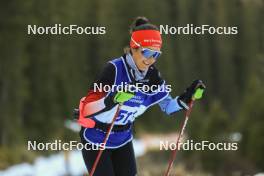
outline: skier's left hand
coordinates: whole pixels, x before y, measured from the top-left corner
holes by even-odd
[[[178,98],[178,103],[182,108],[187,109],[186,106],[187,105],[188,107],[188,105],[191,101],[193,99],[194,95],[198,89],[205,89],[206,87],[204,83],[203,84],[202,80],[197,80],[193,81],[191,85],[187,88],[186,89]]]

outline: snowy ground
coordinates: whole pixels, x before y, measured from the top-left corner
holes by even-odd
[[[10,167],[6,170],[2,171],[0,171],[0,176],[61,176],[65,175],[76,176],[82,175],[86,173],[86,169],[80,151],[72,151],[67,154],[66,156],[64,152],[61,152],[53,155],[49,157],[41,157],[37,158],[33,164],[24,163],[16,165]],[[138,140],[134,140],[133,142],[135,151],[135,155],[138,157],[144,154],[145,150],[144,144],[140,141]],[[69,158],[67,163],[65,158]]]
[[[85,166],[83,162],[82,156],[80,151],[72,151],[65,154],[65,152],[61,152],[57,154],[52,155],[49,157],[41,157],[37,158],[33,164],[23,163],[10,167],[4,171],[0,171],[0,176],[67,176],[80,176],[85,174],[86,170]],[[149,150],[158,149],[160,146],[160,141],[165,141],[174,142],[177,137],[178,133],[171,133],[173,134],[160,135],[154,134],[156,135],[147,135],[141,136],[140,140],[138,139],[133,141],[134,148],[136,157],[142,156]],[[259,173],[254,176],[264,176],[264,173]],[[67,157],[67,162],[65,161]]]
[[[35,160],[33,164],[23,163],[9,167],[8,169],[0,172],[0,176],[63,176],[67,175],[72,176],[78,176],[82,175],[86,173],[86,169],[83,161],[82,156],[80,151],[72,151],[67,153],[67,156],[64,151],[57,154],[52,155],[49,157],[40,157]],[[174,141],[177,136],[176,132],[171,134],[167,134],[166,136],[162,135],[146,135],[139,139],[134,139],[133,142],[136,157],[142,156],[147,151],[155,148],[159,149],[159,141],[163,140]],[[72,126],[70,127],[75,131],[79,130],[77,126]],[[67,162],[65,161],[67,157]],[[71,125],[73,124],[68,124]]]

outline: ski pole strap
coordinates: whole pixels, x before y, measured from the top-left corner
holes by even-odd
[[[179,100],[182,106],[187,110],[189,110],[189,106],[184,102],[181,100]]]

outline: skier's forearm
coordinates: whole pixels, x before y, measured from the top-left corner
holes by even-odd
[[[90,91],[86,97],[84,99],[82,103],[83,109],[82,107],[83,111],[82,113],[84,117],[93,115],[94,114],[104,109],[105,108],[104,99],[105,93],[101,92],[94,92]]]
[[[171,96],[172,95],[168,95],[165,99],[160,102],[159,105],[162,111],[165,112],[166,112],[166,114],[170,115],[182,109],[180,105],[178,103],[177,98],[178,98],[177,96],[174,100]]]
[[[84,117],[88,116],[92,116],[97,114],[108,110],[112,108],[114,105],[111,100],[111,97],[107,96],[107,92],[105,92],[102,90],[97,90],[95,89],[95,85],[100,86],[100,85],[104,86],[106,85],[110,86],[114,84],[115,78],[115,68],[111,63],[107,63],[107,64],[104,68],[100,74],[98,79],[92,85],[89,92],[88,93],[84,100],[83,105],[83,112]]]
[[[89,93],[85,98],[84,102],[83,103],[83,111],[82,113],[84,117],[88,116],[92,116],[105,111],[109,110],[116,105],[112,100],[113,98],[109,96],[105,96],[108,94],[103,92],[96,93],[98,92],[89,92]]]
[[[106,107],[104,103],[104,98],[101,99],[93,102],[88,103],[84,105],[83,115],[86,117],[87,116],[91,116],[101,111]]]

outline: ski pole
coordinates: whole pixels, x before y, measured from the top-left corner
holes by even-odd
[[[118,106],[115,114],[111,122],[110,126],[107,131],[106,135],[104,139],[103,144],[105,146],[107,142],[111,132],[114,125],[114,123],[118,116],[119,115],[120,109],[124,102],[129,100],[130,99],[134,97],[134,93],[132,92],[117,92],[115,96],[114,97],[113,101],[116,103],[118,103]],[[99,150],[98,154],[94,163],[92,167],[91,171],[89,175],[92,176],[94,176],[93,175],[95,171],[99,161],[103,152],[103,150]]]
[[[183,134],[189,118],[194,102],[196,99],[200,99],[202,96],[204,89],[200,88],[198,88],[195,93],[189,104],[189,110],[188,108],[185,114],[185,120],[182,122],[181,127],[180,134],[179,134],[176,142],[176,146],[175,150],[172,151],[171,159],[170,159],[167,170],[166,171],[164,176],[168,176],[171,168],[176,157],[177,152],[178,150],[178,146],[180,139],[181,138]]]
[[[114,123],[118,116],[120,109],[121,104],[118,104],[117,110],[111,122],[110,126],[107,131],[106,135],[104,139],[103,144],[105,146],[109,137],[111,132],[114,125]],[[93,175],[95,171],[99,161],[103,152],[103,148],[101,151],[100,149],[97,155],[96,159],[93,165],[89,175],[92,176],[93,176]]]

